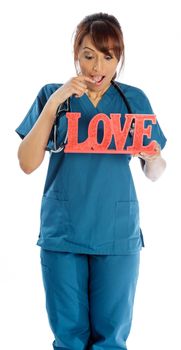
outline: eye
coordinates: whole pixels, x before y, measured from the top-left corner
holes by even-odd
[[[83,56],[88,60],[91,60],[93,57],[94,56],[88,55]]]
[[[113,57],[110,55],[106,55],[105,58],[107,60],[111,60]]]

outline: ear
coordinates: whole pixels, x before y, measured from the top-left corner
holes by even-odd
[[[77,75],[80,75],[81,73],[80,65],[78,60],[77,60],[74,62],[75,68]]]

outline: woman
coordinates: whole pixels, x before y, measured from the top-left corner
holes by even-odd
[[[46,296],[46,304],[49,322],[55,338],[53,345],[54,349],[74,349],[78,350],[89,349],[99,350],[106,349],[127,349],[126,342],[131,326],[134,298],[138,275],[140,251],[144,244],[139,222],[139,206],[129,166],[131,155],[125,154],[88,154],[59,152],[51,154],[41,207],[41,225],[39,238],[37,243],[41,248],[42,273]],[[125,102],[114,85],[119,62],[124,62],[124,45],[122,31],[119,23],[115,17],[107,14],[99,13],[85,17],[77,27],[74,42],[74,56],[77,75],[64,84],[48,84],[42,88],[25,118],[16,131],[23,139],[19,147],[18,156],[21,167],[25,173],[30,174],[42,163],[46,149],[51,150],[53,146],[53,127],[58,106],[64,102],[65,108],[63,116],[58,120],[58,144],[64,139],[67,130],[66,105],[69,97],[71,112],[81,112],[79,123],[79,141],[86,140],[88,124],[96,113],[119,113],[123,115],[128,112]],[[152,139],[158,141],[154,155],[140,153],[141,166],[146,176],[155,181],[162,173],[165,168],[165,162],[161,155],[161,149],[165,146],[166,140],[157,122],[152,128]],[[149,101],[140,89],[116,82],[118,86],[124,94],[131,107],[132,113],[143,114],[153,114]],[[97,140],[101,140],[104,128],[99,124]],[[144,137],[144,145],[151,141]],[[114,139],[109,147],[114,148]],[[133,137],[129,134],[128,141]]]

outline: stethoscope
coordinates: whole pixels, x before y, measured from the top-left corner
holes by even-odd
[[[68,131],[67,129],[66,135],[63,142],[58,146],[57,145],[57,137],[58,119],[61,118],[66,113],[71,111],[70,108],[70,96],[68,99],[59,105],[56,112],[56,116],[55,121],[53,127],[53,145],[54,149],[51,149],[51,152],[54,153],[58,153],[62,151],[66,145],[68,137]],[[123,100],[126,106],[129,115],[133,113],[129,103],[127,99],[122,91],[118,85],[115,81],[111,80],[111,83],[115,89],[116,89]],[[133,119],[130,130],[131,137],[134,129],[134,119]]]

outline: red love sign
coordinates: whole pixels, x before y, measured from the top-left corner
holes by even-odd
[[[84,141],[80,143],[78,141],[78,121],[81,116],[81,113],[73,112],[67,112],[66,116],[68,120],[68,142],[64,148],[64,152],[69,153],[111,153],[115,154],[119,153],[130,154],[136,154],[140,152],[145,152],[153,154],[155,153],[155,141],[151,141],[149,145],[143,147],[143,136],[146,135],[149,139],[151,136],[152,128],[151,124],[145,128],[144,123],[149,120],[154,124],[156,123],[156,116],[151,114],[126,114],[123,129],[120,123],[121,114],[115,113],[111,113],[109,118],[106,114],[102,113],[96,114],[90,121],[88,128],[88,138]],[[101,143],[98,143],[97,138],[98,125],[100,121],[103,122],[104,133],[103,138]],[[133,120],[134,122],[134,131],[132,136],[133,140],[132,145],[125,148],[127,138],[130,131]],[[116,149],[108,149],[111,142],[112,136],[114,136]]]

